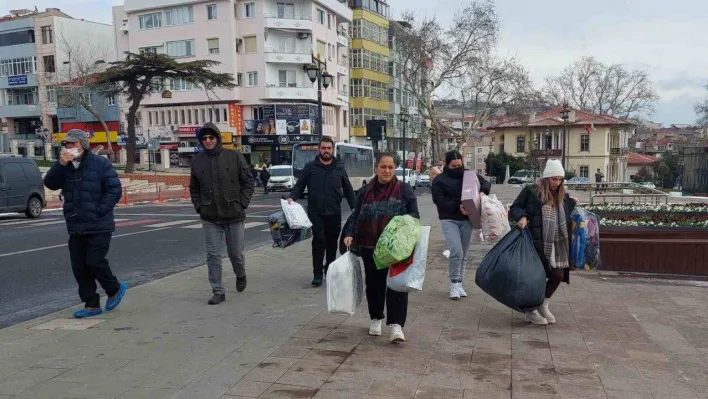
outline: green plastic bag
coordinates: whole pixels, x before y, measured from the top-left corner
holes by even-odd
[[[388,267],[393,264],[409,258],[413,252],[421,230],[421,225],[419,220],[409,215],[403,216],[396,216],[388,224],[379,238],[374,253],[374,260],[378,269],[383,269]]]

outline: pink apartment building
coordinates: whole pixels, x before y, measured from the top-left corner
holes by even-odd
[[[327,71],[334,76],[331,86],[323,92],[323,133],[341,141],[349,139],[348,116],[349,99],[348,28],[353,13],[346,5],[335,0],[211,0],[125,0],[124,5],[113,8],[117,55],[120,59],[127,52],[151,52],[164,53],[183,60],[212,59],[222,63],[217,67],[221,72],[232,73],[239,86],[232,90],[218,90],[214,93],[207,93],[183,81],[161,82],[172,94],[172,99],[156,95],[143,102],[138,118],[139,143],[150,138],[159,137],[163,147],[171,150],[175,165],[188,166],[192,155],[197,149],[195,130],[206,122],[213,122],[221,129],[225,142],[241,150],[252,163],[271,162],[275,164],[289,163],[292,143],[313,139],[317,122],[317,85],[311,83],[302,66],[311,62],[311,53],[319,54],[320,59],[327,62]]]

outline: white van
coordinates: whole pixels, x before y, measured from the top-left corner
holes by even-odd
[[[296,182],[293,173],[292,166],[288,165],[275,165],[270,167],[269,174],[270,172],[270,179],[267,184],[268,191],[291,191]]]
[[[416,188],[417,184],[417,174],[415,170],[411,169],[406,169],[406,177],[407,178],[403,179],[403,169],[401,168],[397,168],[394,172],[397,178],[401,180],[403,180],[407,183],[414,189]]]

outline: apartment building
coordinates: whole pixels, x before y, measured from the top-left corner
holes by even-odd
[[[351,126],[350,133],[352,143],[361,144],[367,144],[366,135],[366,120],[389,120],[390,108],[388,92],[390,82],[389,59],[390,55],[389,42],[389,7],[384,0],[349,0],[349,7],[353,9],[353,18],[351,30],[350,67],[351,78],[349,95],[350,95]],[[387,125],[387,137],[393,129]]]
[[[334,78],[329,88],[323,90],[323,134],[342,140],[348,139],[348,99],[346,95],[349,82],[349,70],[341,65],[346,59],[349,44],[346,32],[352,19],[352,10],[336,0],[217,0],[203,1],[165,0],[126,0],[123,6],[114,7],[113,13],[116,30],[116,46],[119,54],[146,52],[163,53],[184,61],[207,59],[219,61],[218,72],[232,73],[239,87],[231,90],[221,89],[208,93],[184,81],[161,82],[172,93],[171,99],[156,94],[142,101],[137,136],[166,138],[162,144],[178,154],[181,166],[188,166],[194,153],[201,150],[195,138],[195,131],[206,122],[213,122],[221,129],[224,142],[241,150],[252,163],[269,162],[275,164],[289,163],[293,143],[310,140],[317,132],[317,85],[311,82],[302,66],[311,63],[313,54],[326,63],[327,70]]]
[[[108,25],[75,19],[56,8],[49,8],[43,12],[24,10],[15,10],[5,17],[0,18],[0,118],[2,122],[0,133],[0,152],[19,153],[30,156],[38,155],[51,150],[51,135],[60,131],[56,107],[56,91],[54,87],[57,83],[69,78],[68,73],[61,73],[70,70],[71,64],[67,51],[68,47],[81,48],[82,44],[91,43],[94,48],[103,48],[102,56],[104,62],[111,62],[114,56],[113,37],[113,28]]]

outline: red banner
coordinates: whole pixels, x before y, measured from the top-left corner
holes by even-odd
[[[236,128],[236,135],[238,136],[242,135],[243,118],[243,114],[242,105],[235,103],[228,103],[229,121],[229,126],[235,128]]]

